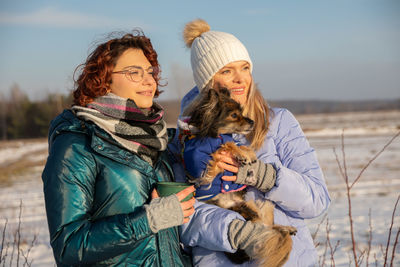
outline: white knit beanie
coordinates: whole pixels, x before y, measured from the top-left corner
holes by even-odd
[[[194,80],[199,90],[202,90],[217,72],[226,65],[232,62],[239,61],[247,61],[250,65],[250,71],[252,71],[252,63],[247,50],[243,44],[233,35],[225,32],[210,31],[210,26],[204,20],[198,19],[186,24],[183,35],[186,44],[191,50],[191,64],[193,72]]]

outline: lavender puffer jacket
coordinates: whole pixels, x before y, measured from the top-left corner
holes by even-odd
[[[288,110],[280,108],[271,108],[270,128],[263,145],[256,153],[258,158],[264,162],[273,164],[277,172],[276,184],[268,193],[262,193],[255,188],[249,187],[246,199],[267,199],[275,203],[274,224],[289,225],[296,227],[298,231],[296,235],[292,237],[293,241],[293,247],[288,262],[283,266],[315,266],[317,261],[316,250],[308,228],[303,220],[316,217],[326,211],[330,203],[330,199],[321,169],[317,160],[315,151],[310,146],[298,122]],[[192,249],[194,266],[238,266],[231,263],[225,256],[223,251],[234,252],[228,240],[228,228],[233,219],[244,219],[235,212],[200,202],[196,202],[196,211],[189,222],[180,227],[181,239],[184,245]],[[195,86],[182,100],[181,111],[199,93]],[[184,177],[184,171],[181,165],[177,164],[173,167],[177,177]],[[249,145],[244,136],[234,134],[233,138],[242,145]],[[176,138],[174,143],[170,144],[170,149],[179,154],[180,148],[179,142]],[[251,261],[239,266],[255,266]]]

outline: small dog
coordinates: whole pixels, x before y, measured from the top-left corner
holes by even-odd
[[[262,223],[270,227],[260,238],[262,242],[258,247],[255,258],[260,266],[282,266],[288,259],[292,246],[292,242],[291,235],[295,234],[297,230],[293,227],[289,226],[274,225],[273,220],[274,204],[269,201],[245,201],[244,197],[246,190],[238,191],[218,194],[205,202],[238,212],[247,220]],[[211,140],[219,137],[224,134],[238,133],[245,135],[249,133],[253,128],[254,122],[250,119],[243,116],[243,112],[240,104],[233,100],[230,96],[230,92],[226,89],[222,89],[218,91],[211,89],[208,92],[201,95],[185,110],[184,115],[190,116],[188,123],[191,127],[197,131],[195,136],[190,136],[200,140],[211,137]],[[204,185],[208,185],[210,189],[216,176],[225,171],[218,166],[219,159],[215,156],[222,151],[226,151],[233,155],[239,164],[249,164],[257,159],[254,151],[246,146],[237,146],[234,142],[230,141],[223,144],[215,151],[211,155],[211,159],[199,177],[197,177],[189,172],[190,182],[194,183],[198,186]],[[225,253],[233,263],[242,263],[250,259],[242,249],[235,253]],[[200,160],[196,158],[189,158],[189,162],[196,164]],[[198,153],[194,152],[189,155],[189,157],[197,157]],[[185,152],[183,152],[186,166],[188,161]]]

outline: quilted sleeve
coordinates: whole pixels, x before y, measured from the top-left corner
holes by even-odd
[[[212,251],[216,251],[235,252],[228,239],[228,229],[231,222],[235,219],[239,219],[244,220],[244,218],[236,212],[218,207],[213,205],[206,204],[202,202],[196,201],[195,208],[195,212],[188,223],[184,224],[179,227],[180,231],[181,242],[186,246],[195,247],[202,247]]]
[[[322,171],[320,167],[314,150],[309,144],[298,122],[290,112],[284,109],[280,116],[279,123],[275,140],[276,149],[280,162],[275,162],[274,166],[277,172],[276,185],[270,191],[265,194],[266,198],[271,200],[292,216],[307,219],[317,217],[329,207],[330,199]]]

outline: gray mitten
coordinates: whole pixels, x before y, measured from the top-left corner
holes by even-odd
[[[167,197],[163,197],[157,198],[151,200],[150,204],[144,206],[149,224],[151,230],[156,233],[160,230],[172,227],[182,225],[184,218],[183,213],[180,202],[177,196],[175,194]]]
[[[258,188],[260,191],[265,192],[269,191],[275,184],[276,178],[276,172],[274,168],[271,164],[262,162],[259,160],[246,164],[242,164],[239,168],[237,175],[236,183],[250,185]]]
[[[243,221],[238,219],[234,219],[229,226],[228,237],[232,248],[236,249],[240,249],[244,250],[249,257],[253,259],[258,254],[262,244],[266,239],[266,235],[271,229],[265,225],[260,223],[255,223],[251,221]]]

